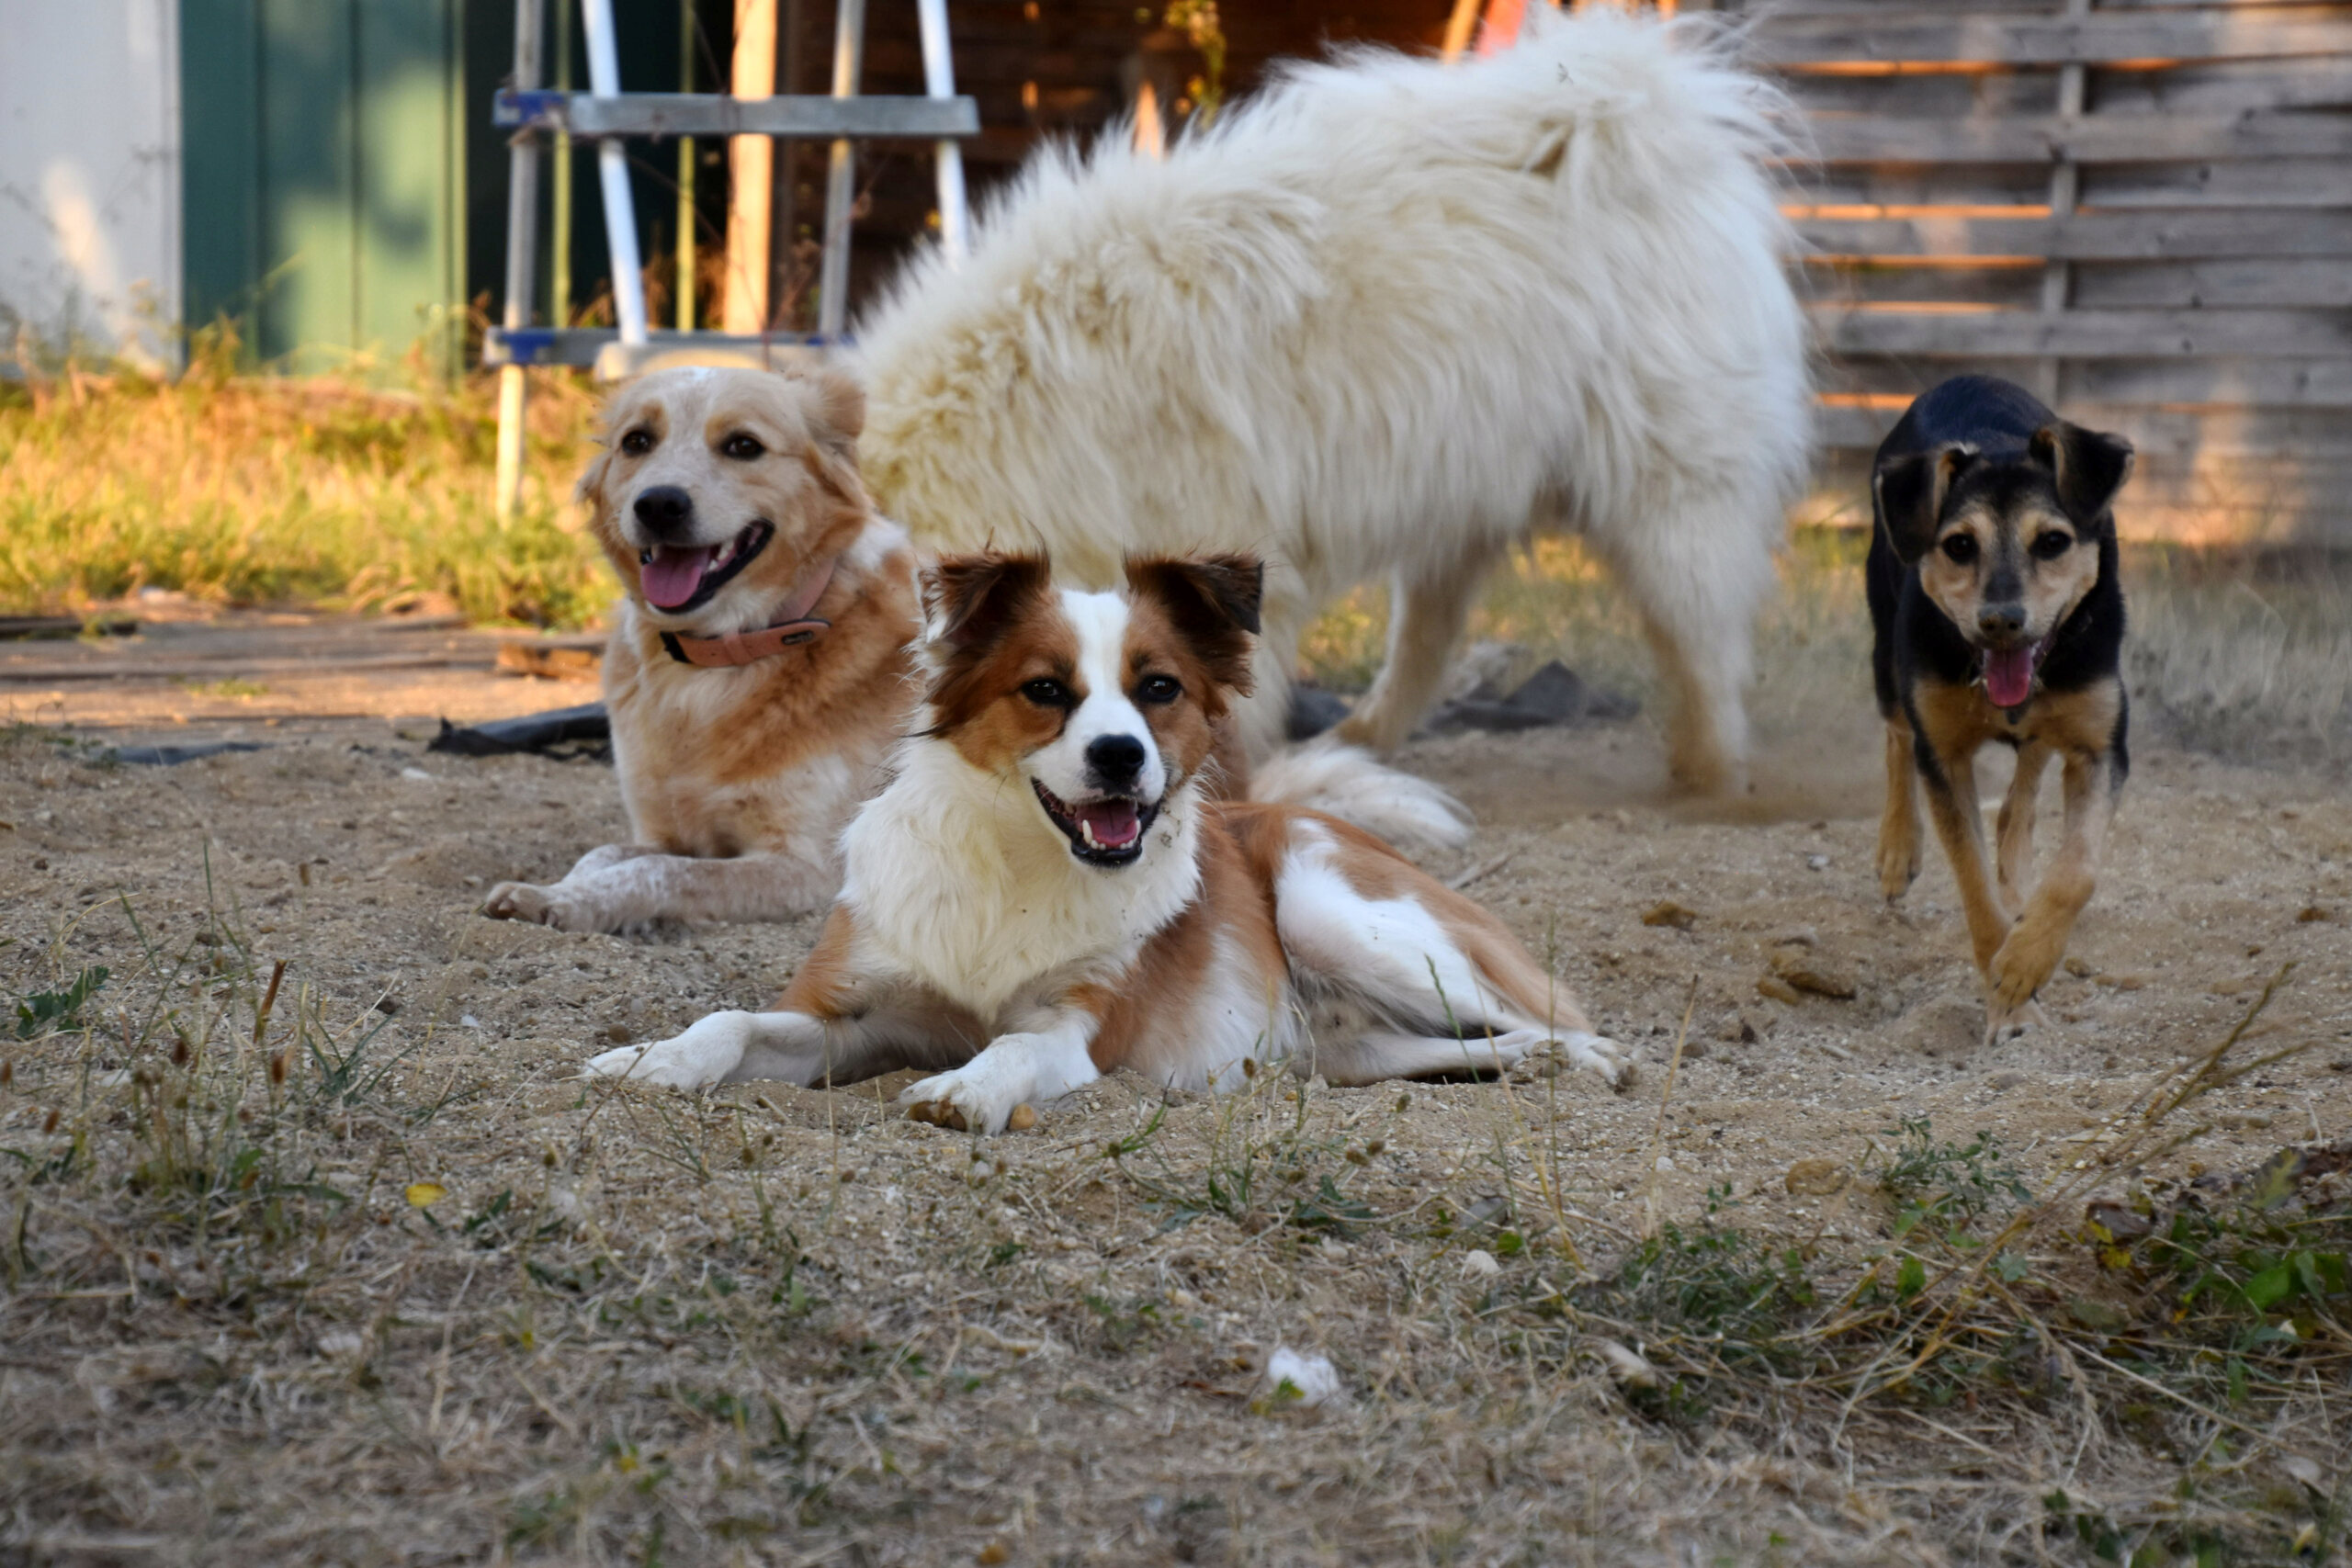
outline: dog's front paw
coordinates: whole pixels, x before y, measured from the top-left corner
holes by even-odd
[[[1883,894],[1890,903],[1899,900],[1917,879],[1921,865],[1918,836],[1916,829],[1907,834],[1882,831],[1876,857],[1876,868]]]
[[[2021,1036],[2032,1029],[2049,1027],[2049,1019],[2038,1001],[2030,998],[2019,1007],[2010,1008],[1994,999],[1988,999],[1986,1010],[1987,1021],[1984,1043],[1987,1049]]]
[[[599,1054],[582,1066],[583,1076],[620,1077],[635,1082],[690,1090],[725,1082],[744,1059],[744,1013],[718,1013],[706,1017],[679,1036],[649,1044],[623,1046]]]
[[[1985,973],[1989,1002],[2005,1012],[2022,1010],[2052,974],[2063,956],[2067,931],[2064,923],[2028,917],[2015,924],[1992,957]]]
[[[1003,1131],[1019,1099],[1005,1086],[989,1082],[987,1075],[975,1074],[967,1066],[918,1082],[901,1093],[899,1101],[907,1106],[910,1119],[957,1131],[971,1131],[992,1134]]]

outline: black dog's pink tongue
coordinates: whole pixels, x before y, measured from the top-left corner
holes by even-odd
[[[656,545],[651,559],[640,563],[640,584],[648,602],[659,608],[674,608],[691,599],[700,585],[707,563],[716,552],[716,547],[702,547],[684,549]]]
[[[1086,828],[1094,843],[1103,848],[1120,848],[1133,842],[1139,835],[1139,811],[1136,803],[1129,800],[1112,799],[1081,804],[1075,807],[1075,813]]]
[[[1986,694],[1995,706],[2005,708],[2013,707],[2025,703],[2030,696],[2035,664],[2035,649],[2032,644],[2010,649],[1988,650],[1985,656],[1984,681]]]

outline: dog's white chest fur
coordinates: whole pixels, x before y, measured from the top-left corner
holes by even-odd
[[[994,1026],[1007,1007],[1035,992],[1041,981],[1125,967],[1148,938],[1182,912],[1198,894],[1198,791],[1190,784],[1169,794],[1141,862],[1116,871],[1080,864],[1048,822],[1024,779],[999,779],[973,768],[944,740],[917,739],[905,746],[895,782],[862,811],[842,838],[847,874],[842,897],[854,914],[858,948]]]

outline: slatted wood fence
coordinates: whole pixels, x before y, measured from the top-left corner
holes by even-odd
[[[1973,368],[2031,387],[2074,419],[2129,434],[2143,455],[2121,523],[2128,533],[2199,542],[2352,543],[2352,5],[2112,0],[1778,0],[1753,7],[1757,52],[1779,68],[1807,114],[1821,162],[1792,196],[1826,353],[1824,508],[1862,505],[1857,475],[1909,399],[1946,376]]]

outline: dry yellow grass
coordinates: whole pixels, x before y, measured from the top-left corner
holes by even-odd
[[[0,612],[80,612],[149,586],[184,592],[199,600],[252,604],[295,601],[365,610],[424,592],[448,596],[478,621],[571,626],[594,618],[612,593],[606,571],[568,525],[567,494],[591,425],[594,400],[583,388],[544,377],[532,404],[532,484],[522,514],[502,528],[491,506],[495,403],[486,382],[393,392],[333,380],[293,382],[228,378],[201,369],[175,383],[80,374],[0,386]]]

